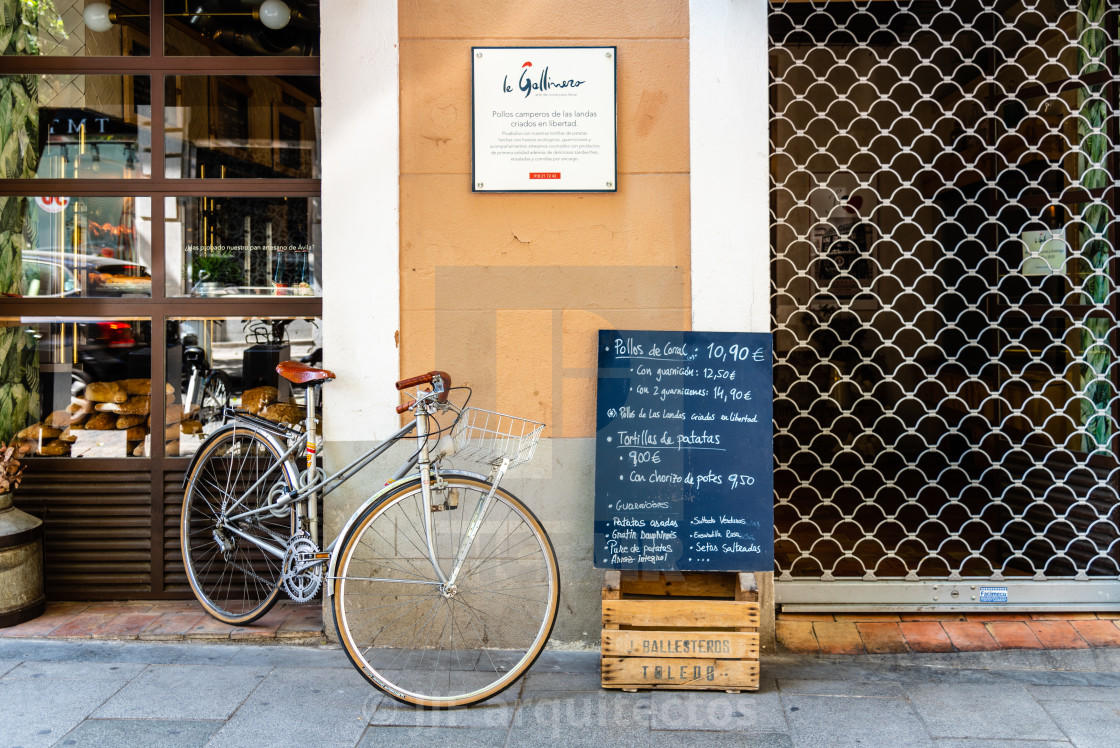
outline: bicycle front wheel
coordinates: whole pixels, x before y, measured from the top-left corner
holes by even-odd
[[[342,540],[333,586],[333,609],[338,635],[351,662],[376,687],[399,701],[425,707],[446,708],[474,704],[502,692],[526,672],[542,651],[554,624],[559,598],[559,573],[551,542],[538,520],[518,498],[499,487],[477,524],[477,532],[468,538],[472,519],[492,487],[487,481],[456,475],[431,491],[431,505],[426,504],[418,481],[409,481],[368,509]],[[454,585],[442,583],[430,560],[423,514],[431,515],[434,559],[448,576],[464,544],[469,548]]]
[[[183,561],[192,592],[210,615],[228,624],[241,625],[256,620],[268,612],[277,599],[282,575],[282,559],[261,546],[283,551],[295,527],[292,505],[235,519],[236,515],[267,506],[286,490],[296,486],[296,471],[291,461],[281,462],[282,453],[271,439],[240,425],[216,431],[203,445],[187,479],[182,508],[180,533]]]

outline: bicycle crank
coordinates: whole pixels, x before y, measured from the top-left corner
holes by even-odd
[[[300,603],[310,601],[318,592],[322,584],[324,560],[316,558],[320,550],[307,533],[298,533],[289,540],[282,562],[282,587],[292,600]]]

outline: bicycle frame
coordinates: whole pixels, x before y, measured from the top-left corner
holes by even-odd
[[[328,495],[382,455],[397,442],[415,429],[418,450],[400,466],[386,486],[365,502],[351,516],[325,549],[326,558],[317,557],[298,567],[298,572],[327,562],[326,580],[333,579],[337,560],[334,553],[335,546],[358,517],[396,483],[415,469],[426,507],[431,505],[432,478],[440,476],[430,455],[427,411],[429,395],[419,396],[413,406],[415,419],[330,476],[309,482],[290,491],[273,503],[233,514],[251,494],[303,451],[308,455],[308,475],[314,475],[314,449],[308,449],[308,442],[314,431],[314,403],[319,385],[312,385],[307,392],[308,427],[302,433],[233,409],[226,409],[232,421],[218,431],[251,428],[269,440],[280,455],[279,459],[230,505],[224,508],[221,523],[227,530],[274,557],[283,558],[287,550],[236,529],[235,523],[294,503],[298,521],[308,516],[312,524],[312,538],[318,543],[317,520],[313,517],[318,497]],[[454,585],[509,462],[507,458],[489,477],[463,471],[451,471],[455,474],[490,481],[490,491],[476,508],[450,573],[446,575],[436,557],[431,512],[423,512],[424,530],[429,560],[441,586]],[[327,595],[333,594],[328,584]]]

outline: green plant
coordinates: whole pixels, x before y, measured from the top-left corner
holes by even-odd
[[[19,460],[29,451],[30,445],[25,443],[6,445],[0,440],[0,494],[11,492],[17,488],[21,480],[24,467]]]
[[[240,285],[243,276],[243,272],[240,262],[233,255],[206,252],[202,253],[196,252],[192,258],[192,281],[196,283],[200,282],[217,283],[224,285]]]

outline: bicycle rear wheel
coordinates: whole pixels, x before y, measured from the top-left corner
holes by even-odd
[[[275,512],[268,511],[238,520],[229,520],[228,516],[266,506],[284,490],[296,486],[296,472],[292,462],[280,463],[282,454],[272,440],[244,426],[228,426],[216,432],[201,446],[199,454],[188,475],[182,508],[180,535],[184,565],[192,591],[209,614],[225,623],[241,625],[261,618],[278,599],[282,570],[282,559],[262,550],[253,539],[283,550],[294,529],[294,512],[291,505]],[[244,494],[246,499],[235,509],[231,506]]]
[[[425,707],[446,708],[474,704],[500,693],[524,674],[543,650],[556,618],[559,594],[559,573],[551,542],[538,520],[518,498],[499,487],[486,511],[454,587],[442,586],[429,559],[423,517],[425,510],[431,514],[436,559],[446,575],[450,573],[473,516],[492,486],[479,478],[445,475],[445,486],[431,489],[434,508],[426,505],[418,481],[410,481],[385,496],[359,519],[341,542],[333,587],[333,609],[338,635],[351,662],[376,687],[399,701]]]

